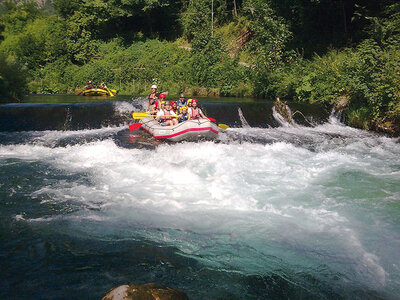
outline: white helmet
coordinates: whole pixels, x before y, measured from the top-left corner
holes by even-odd
[[[151,88],[154,89],[152,88],[157,89],[157,86],[156,85],[152,85]]]

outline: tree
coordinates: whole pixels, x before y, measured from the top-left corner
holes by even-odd
[[[166,0],[162,0],[158,1],[154,0],[98,0],[94,1],[90,0],[53,0],[54,5],[58,14],[67,20],[72,18],[76,23],[77,17],[88,19],[85,30],[91,32],[93,38],[98,39],[110,39],[116,36],[133,36],[134,33],[143,32],[148,35],[157,34],[162,37],[171,37],[176,38],[180,31],[178,19],[182,6],[182,1]],[[82,20],[77,20],[84,25]]]
[[[67,18],[73,15],[75,11],[79,9],[80,5],[82,5],[84,1],[78,0],[53,0],[52,3],[58,15],[64,18]]]
[[[4,41],[4,38],[2,34],[2,32],[3,32],[5,27],[4,26],[3,24],[0,24],[0,43],[3,39]]]
[[[291,37],[291,33],[288,28],[285,22],[282,18],[276,16],[274,12],[268,4],[261,0],[246,0],[242,5],[243,15],[247,18],[248,22],[249,39],[246,45],[248,49],[254,56],[254,62],[259,69],[269,69],[278,66],[282,60],[283,53],[287,43]]]
[[[1,18],[2,23],[5,27],[5,30],[13,34],[17,34],[23,31],[24,27],[38,17],[43,16],[42,11],[38,8],[36,3],[33,1],[22,2],[22,4],[18,4],[14,1],[6,0],[0,4]]]
[[[26,81],[27,83],[26,73],[24,69],[16,60],[12,58],[0,53],[0,102],[6,103],[11,102],[18,99],[21,100],[26,91]]]
[[[211,5],[214,4],[213,10],[214,12],[214,24],[220,24],[226,21],[227,11],[227,5],[226,0],[214,0],[213,3],[209,0],[189,0],[186,8],[184,12],[182,12],[181,22],[183,29],[183,36],[189,40],[192,40],[198,33],[202,34],[207,31],[211,36],[211,19],[212,9]]]

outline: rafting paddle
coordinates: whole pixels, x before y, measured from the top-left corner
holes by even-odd
[[[135,119],[141,119],[146,118],[152,116],[152,114],[151,113],[143,112],[134,112],[133,114],[132,112],[132,117]]]
[[[130,125],[129,126],[129,130],[132,131],[140,128],[143,124],[144,123],[135,123]]]
[[[229,128],[229,126],[225,124],[218,124],[218,127],[224,130],[227,130],[225,129]],[[207,117],[209,121],[214,122],[216,122],[216,119],[208,117]]]
[[[110,96],[114,96],[114,95],[110,89],[106,88],[105,89],[109,92]]]
[[[131,114],[134,119],[141,119],[153,116],[155,115],[151,113],[141,112],[135,112]],[[168,116],[164,116],[167,117],[176,118],[180,116],[177,115],[166,115]]]

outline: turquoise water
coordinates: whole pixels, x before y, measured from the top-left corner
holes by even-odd
[[[273,118],[271,103],[258,104],[206,105],[207,113],[231,127],[214,142],[156,144],[141,131],[131,132],[127,130],[130,112],[143,110],[143,100],[122,99],[117,102],[77,104],[0,106],[2,119],[12,116],[0,135],[0,212],[1,298],[100,298],[112,287],[123,284],[157,282],[182,290],[192,299],[398,299],[400,288],[400,185],[399,140],[347,127],[333,117],[321,119],[312,126],[299,124],[289,125]],[[321,112],[304,107],[303,113],[309,120],[316,119]],[[56,125],[46,125],[54,118]],[[28,113],[30,122],[23,119]]]

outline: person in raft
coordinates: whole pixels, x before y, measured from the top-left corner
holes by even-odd
[[[160,107],[159,112],[161,110],[165,110],[165,102],[167,101],[161,101],[160,103]]]
[[[177,114],[181,113],[180,112],[179,107],[178,109],[177,102],[175,101],[171,101],[170,103],[173,111]]]
[[[181,93],[179,99],[177,103],[177,105],[180,111],[181,107],[186,106],[186,104],[185,97],[183,93]]]
[[[181,114],[179,116],[179,122],[183,122],[188,120],[189,116],[188,111],[188,107],[186,106],[182,106],[181,109]]]
[[[104,81],[102,81],[99,86],[99,88],[104,90],[108,88],[107,87]]]
[[[191,104],[192,99],[188,99],[187,102],[186,106],[187,106],[189,110],[192,106],[192,102]]]
[[[165,97],[166,99],[165,93],[164,95],[163,93],[159,95],[159,110],[161,109],[165,109]]]
[[[148,111],[150,111],[154,116],[160,109],[161,103],[159,97],[160,96],[156,94],[154,99],[152,100],[151,101],[151,105],[149,101]]]
[[[91,81],[87,81],[85,86],[84,89],[87,90],[92,89],[95,87],[93,86]]]
[[[148,110],[147,108],[148,112],[150,110],[150,106],[155,104],[155,101],[157,101],[158,96],[156,92],[157,91],[157,87],[156,85],[152,85],[151,88],[151,92],[149,96],[148,97]]]
[[[165,109],[162,109],[157,113],[156,120],[160,121],[162,126],[171,126],[176,125],[178,124],[178,120],[176,119],[176,115],[171,109],[171,106],[169,101],[165,101]],[[175,117],[167,117],[169,116],[175,116]]]
[[[190,120],[194,120],[202,118],[208,119],[203,113],[201,109],[197,106],[198,103],[197,99],[192,99],[191,101],[192,107],[188,109],[189,119]]]

